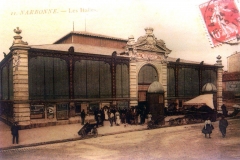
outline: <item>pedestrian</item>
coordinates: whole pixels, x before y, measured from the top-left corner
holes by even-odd
[[[104,110],[102,107],[101,110],[100,115],[101,113],[102,126],[104,126],[105,117]]]
[[[132,113],[134,121],[134,124],[137,125],[138,123],[138,115],[137,111],[136,111]]]
[[[114,114],[111,110],[109,118],[111,128],[113,126],[114,116]]]
[[[14,122],[14,123],[11,128],[12,140],[13,145],[15,143],[15,139],[17,144],[18,144],[19,136],[19,127],[17,123],[18,122]]]
[[[107,106],[104,106],[104,115],[105,119],[103,120],[108,120],[109,119],[108,114],[109,111]]]
[[[122,124],[125,124],[126,122],[126,114],[123,112],[121,116],[121,120]]]
[[[131,124],[130,119],[131,119],[130,115],[131,116],[130,112],[131,113],[130,109],[127,109],[126,114],[126,122],[127,124]]]
[[[85,121],[86,114],[84,110],[84,108],[81,113],[81,124],[84,125],[84,121]]]
[[[94,112],[94,117],[97,124],[96,125],[97,129],[99,124],[99,120],[98,116],[99,110],[97,108]]]
[[[207,134],[209,134],[209,138],[211,138],[211,136],[210,136],[212,132],[212,131],[214,128],[209,118],[205,121],[205,122],[204,126],[202,130],[202,134],[203,132],[205,134],[205,138],[207,138]]]
[[[143,125],[144,125],[145,121],[145,114],[143,110],[142,113],[140,115],[140,124]]]
[[[97,120],[98,125],[102,125],[103,127],[103,122],[101,114],[101,110],[99,110],[97,116],[98,122]]]
[[[152,117],[152,114],[149,112],[147,116],[147,121],[150,122]]]
[[[120,112],[119,114],[118,109],[115,114],[116,120],[116,125],[119,126],[121,121],[120,120]]]
[[[226,129],[228,125],[228,121],[226,120],[224,115],[223,115],[220,120],[219,123],[219,128],[222,134],[223,139],[226,135]]]
[[[228,112],[226,107],[224,103],[221,107],[222,111],[222,112],[225,117],[228,116]]]

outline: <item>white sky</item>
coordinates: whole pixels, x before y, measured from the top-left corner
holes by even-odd
[[[172,0],[170,1],[162,0],[79,0],[5,0],[0,0],[0,22],[1,26],[0,31],[0,61],[3,57],[3,52],[8,53],[13,41],[14,32],[12,31],[19,26],[22,32],[23,41],[27,41],[29,45],[51,44],[73,30],[73,20],[74,22],[74,31],[85,31],[85,16],[86,18],[86,31],[116,37],[127,39],[131,35],[135,36],[135,41],[139,37],[145,35],[144,27],[153,27],[155,36],[165,41],[167,47],[172,51],[169,56],[176,58],[215,64],[217,55],[221,55],[225,71],[227,68],[227,57],[237,51],[240,51],[240,45],[232,46],[224,44],[215,48],[211,48],[202,23],[198,6],[203,3],[207,2],[207,0]],[[20,11],[39,10],[44,9],[56,9],[58,13],[52,14],[42,14],[20,15]],[[97,11],[87,13],[77,12],[73,13],[73,10],[80,11],[80,8],[89,8]],[[18,15],[10,15],[15,11]],[[239,0],[235,0],[239,6]]]

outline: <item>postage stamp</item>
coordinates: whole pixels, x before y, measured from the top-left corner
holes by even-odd
[[[239,10],[234,0],[211,0],[209,1],[204,3],[200,5],[199,6],[199,7],[204,25],[212,47],[215,47],[223,43],[227,43],[231,41],[236,39],[239,40],[240,28],[240,15]]]

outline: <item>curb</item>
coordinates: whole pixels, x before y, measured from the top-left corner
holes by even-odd
[[[43,142],[28,144],[15,146],[0,148],[0,152],[5,150],[14,149],[29,147],[31,147],[43,145],[49,144],[60,143],[66,142],[73,141],[81,140],[83,138],[70,138],[72,139],[67,139],[59,140],[51,141]]]
[[[66,142],[75,141],[87,139],[93,138],[91,137],[87,137],[83,138],[79,137],[80,138],[73,138],[60,140],[50,141],[44,142],[34,143],[30,144],[22,145],[7,147],[0,148],[0,152],[3,151],[13,149],[18,149],[20,148],[31,147],[44,145],[51,144],[62,143]],[[116,132],[103,134],[99,134],[98,137],[113,135],[125,133],[134,132],[138,131],[149,130],[148,128],[143,128],[141,129],[136,129],[125,131]],[[162,127],[158,127],[161,128],[168,127],[166,126],[160,126]],[[159,129],[157,128],[152,128],[155,129]],[[151,128],[150,130],[152,130]]]
[[[82,140],[87,139],[93,138],[91,137],[87,137],[83,138],[79,137],[80,138],[72,138],[60,140],[51,141],[35,143],[30,144],[22,145],[7,147],[0,148],[0,152],[3,151],[13,149],[18,149],[20,148],[31,147],[45,145],[49,144],[62,143],[66,142]],[[125,133],[139,131],[150,130],[162,128],[173,127],[175,126],[169,126],[165,125],[165,127],[163,124],[163,126],[155,128],[150,129],[146,128],[136,129],[125,131],[116,132],[103,134],[99,134],[98,137],[113,135]],[[237,120],[239,120],[239,118],[229,118],[228,120],[232,121]],[[189,125],[195,125],[200,123],[196,123],[194,124],[186,124]],[[179,126],[181,126],[180,124]],[[185,124],[184,126],[186,126]]]
[[[72,138],[68,139],[58,140],[43,142],[28,144],[15,146],[7,147],[0,148],[0,152],[3,151],[13,149],[18,149],[20,148],[31,147],[44,145],[51,144],[62,143],[66,142],[75,141],[87,139],[93,138],[91,137],[87,137],[83,138],[79,137],[80,138]],[[98,137],[113,135],[125,133],[138,131],[147,130],[147,127],[145,130],[145,128],[143,129],[137,129],[125,131],[115,132],[113,133],[99,134]]]

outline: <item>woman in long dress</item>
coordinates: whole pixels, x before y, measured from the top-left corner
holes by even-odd
[[[116,125],[119,126],[121,121],[120,120],[120,114],[117,110],[115,114],[116,120]]]
[[[202,130],[202,134],[203,132],[205,134],[205,138],[207,138],[207,134],[209,134],[209,138],[211,138],[211,136],[210,136],[212,132],[212,131],[214,128],[209,118],[205,121],[205,122],[204,126]]]
[[[106,107],[104,107],[104,110],[105,120],[108,120],[109,119],[108,114],[108,108]]]

